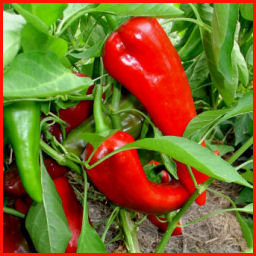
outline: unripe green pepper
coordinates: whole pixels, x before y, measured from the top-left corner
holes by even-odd
[[[3,116],[4,127],[6,132],[8,135],[7,140],[11,145],[13,149],[15,156],[16,163],[24,188],[31,198],[37,202],[42,202],[42,193],[40,173],[39,157],[40,141],[40,107],[37,103],[28,101],[18,102],[4,107]]]
[[[93,116],[89,117],[89,118],[76,128],[71,131],[66,139],[63,143],[63,144],[68,151],[80,156],[82,152],[87,144],[87,140],[86,142],[80,135],[84,133],[90,133],[95,131],[95,122]],[[136,113],[128,112],[122,112],[120,115],[122,127],[123,127],[123,131],[128,133],[131,134],[136,140],[140,134],[141,129],[144,118],[140,115]],[[111,128],[111,119],[107,116],[105,116],[105,122],[108,127]]]

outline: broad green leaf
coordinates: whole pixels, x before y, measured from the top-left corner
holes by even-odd
[[[22,32],[21,44],[24,51],[25,52],[33,50],[49,50],[55,53],[59,58],[60,59],[65,56],[66,53],[68,49],[68,44],[64,39],[51,36],[43,33],[38,30],[33,26],[31,24],[27,24],[24,28]]]
[[[88,214],[87,193],[87,177],[85,171],[83,171],[84,181],[84,192],[83,207],[84,205],[83,214],[83,219],[81,231],[78,241],[77,253],[106,253],[106,249],[104,244],[99,235],[95,230],[90,224],[88,218]]]
[[[57,192],[55,186],[48,173],[44,165],[42,157],[41,158],[41,179],[43,194],[43,199],[42,203],[33,203],[29,210],[26,220],[25,224],[31,238],[36,249],[40,253],[64,253],[71,237],[71,235],[62,205],[62,201]]]
[[[173,4],[165,3],[101,3],[99,6],[94,9],[91,10],[91,12],[101,12],[105,13],[118,15],[135,16],[139,16],[160,17],[174,17],[182,15],[183,13],[180,9],[176,8]]]
[[[248,169],[243,173],[240,175],[246,180],[251,183],[253,183],[253,171]]]
[[[235,107],[227,109],[216,110],[210,111],[206,111],[198,115],[190,121],[190,122],[187,126],[183,136],[188,138],[192,138],[196,136],[196,134],[199,139],[205,135],[208,130],[213,128],[223,121],[235,116],[244,114],[250,112],[252,112],[253,108],[253,94],[254,93],[250,92],[246,94],[240,99]]]
[[[235,55],[234,58],[234,59],[236,62],[237,68],[238,66],[239,79],[243,84],[244,86],[248,86],[249,74],[247,66],[245,59],[240,50],[240,48],[237,42],[234,42],[233,54]]]
[[[239,6],[241,14],[243,18],[248,20],[253,21],[253,3],[240,3]]]
[[[7,66],[14,58],[18,52],[20,45],[21,32],[26,22],[25,21],[23,17],[19,15],[9,13],[4,11],[3,14],[3,68]]]
[[[62,16],[63,10],[67,7],[67,3],[13,3],[13,7],[26,19],[28,23],[30,23],[42,32],[48,34],[48,30],[49,26],[55,22],[56,22],[56,20]]]
[[[165,154],[173,158],[178,161],[193,167],[201,172],[219,180],[227,182],[232,182],[243,185],[252,189],[252,185],[247,182],[232,166],[221,158],[217,156],[212,152],[208,149],[203,147],[196,143],[183,137],[167,136],[162,137],[152,138],[146,138],[126,145],[114,151],[101,159],[97,164],[103,162],[107,158],[122,151],[130,149],[144,149],[153,151],[157,151],[161,153]]]
[[[232,60],[231,53],[233,48],[235,31],[236,29],[236,24],[238,17],[238,4],[232,3],[214,3],[214,9],[212,25],[212,43],[215,60],[218,70],[230,84],[232,81],[233,71],[232,64]]]
[[[195,136],[196,134],[200,134],[199,137],[199,139],[212,127],[219,121],[228,110],[229,109],[220,109],[222,110],[218,110],[206,111],[198,115],[190,121],[186,128],[185,132],[184,132],[183,136],[187,138],[191,138]]]
[[[79,77],[75,75],[69,70],[64,67],[59,60],[56,55],[51,52],[35,51],[31,51],[18,55],[4,74],[3,83],[3,96],[5,100],[9,100],[25,98],[46,98],[61,95],[65,95],[75,91],[87,88],[94,83],[89,77]]]

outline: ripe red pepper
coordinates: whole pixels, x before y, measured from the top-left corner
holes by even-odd
[[[189,84],[179,56],[176,50],[171,43],[166,33],[155,18],[138,17],[131,19],[123,25],[107,39],[103,51],[103,60],[105,68],[109,74],[136,96],[145,107],[154,122],[164,135],[182,136],[188,123],[196,116],[196,112]],[[205,175],[193,169],[193,171],[197,179],[206,179]],[[185,184],[189,183],[183,180],[183,176],[179,176],[180,180]],[[202,193],[197,200],[201,197],[206,197]],[[191,177],[186,176],[186,179],[192,180]]]
[[[93,102],[90,100],[85,100],[81,101],[76,105],[72,107],[65,109],[60,109],[59,112],[59,116],[62,120],[66,122],[66,130],[65,128],[66,135],[72,130],[75,128],[85,120],[86,120],[91,113],[92,111],[92,106]],[[52,134],[59,140],[57,141],[61,141],[63,140],[61,130],[59,125],[57,124],[53,124],[49,129]],[[73,73],[76,75],[80,77],[87,77],[87,75],[80,73]],[[87,95],[92,93],[93,89],[92,85],[87,91]]]
[[[189,196],[188,192],[179,181],[173,180],[168,184],[159,184],[148,181],[136,149],[131,150],[127,150],[114,155],[91,169],[87,170],[88,176],[95,186],[108,198],[115,203],[123,207],[137,211],[150,214],[163,214],[179,208],[186,202]],[[106,155],[126,144],[134,142],[133,136],[124,132],[118,131],[103,142],[96,151],[91,160],[90,164],[94,163]],[[93,146],[89,144],[86,148],[85,153],[85,159],[88,159],[93,150]]]
[[[8,170],[4,173],[3,182],[3,189],[6,194],[16,196],[20,196],[27,195],[27,192],[26,192],[22,183],[18,172],[17,167],[12,167],[12,168]]]
[[[155,215],[149,214],[147,217],[150,222],[159,228],[159,230],[163,231],[164,232],[166,231],[168,226],[168,223],[166,219],[167,218],[159,217],[159,219],[166,222],[162,222],[157,219]],[[166,184],[170,183],[171,180],[169,175],[167,171],[163,170],[161,172],[162,176],[161,183],[166,183]],[[181,235],[182,234],[182,230],[181,227],[176,227],[173,232],[172,235],[173,236]],[[160,163],[156,161],[152,160],[147,164],[150,164],[159,165]],[[179,221],[178,224],[180,224]]]
[[[22,232],[22,219],[19,218],[8,214],[3,214],[3,252],[6,253],[28,253],[32,252],[30,248],[29,247],[28,243],[25,238],[24,234]]]
[[[3,191],[9,195],[16,196],[26,196],[27,194],[21,182],[21,180],[18,172],[16,167],[12,167],[12,168],[6,171],[4,175],[3,182]],[[66,167],[58,165],[57,162],[50,158],[45,157],[47,158],[44,158],[44,163],[47,170],[52,179],[63,176],[69,171]]]
[[[66,249],[66,253],[75,253],[77,249],[77,242],[80,235],[82,223],[83,212],[83,208],[79,202],[78,202],[76,197],[72,188],[69,184],[67,179],[64,177],[59,177],[54,180],[55,185],[58,193],[62,200],[62,204],[64,211],[66,217],[68,222],[69,227],[72,233],[72,237]]]
[[[15,199],[15,209],[23,213],[23,214],[27,214],[28,211],[33,201],[32,200],[29,196],[24,196],[26,197],[22,197]]]

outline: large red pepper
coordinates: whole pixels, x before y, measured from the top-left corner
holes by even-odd
[[[65,129],[66,135],[84,121],[88,118],[92,111],[92,101],[90,100],[82,100],[76,105],[72,107],[65,109],[60,109],[59,112],[59,116],[62,120],[66,122],[66,127]],[[49,129],[52,134],[60,141],[62,141],[62,134],[60,128],[58,124],[53,124]],[[87,77],[87,75],[80,73],[73,73],[76,75],[80,77]],[[91,94],[93,90],[93,86],[92,86],[87,90],[87,94]]]
[[[140,100],[147,110],[154,122],[164,135],[182,136],[188,123],[196,116],[196,112],[189,84],[179,56],[176,50],[171,43],[168,37],[163,29],[155,18],[147,18],[142,17],[131,19],[123,25],[107,39],[103,51],[103,60],[105,68],[110,75],[123,85]],[[208,179],[207,176],[193,169],[194,174],[199,183]],[[179,176],[182,183],[186,186],[187,182],[183,176]],[[196,199],[201,202],[206,192],[204,192]],[[178,163],[178,175],[184,171],[189,171],[185,168],[179,171],[180,166]],[[190,176],[186,175],[186,179],[192,180]]]
[[[155,215],[151,214],[150,213],[147,217],[149,221],[159,228],[159,230],[163,231],[164,232],[166,231],[168,226],[168,222],[167,222],[166,218],[160,217],[158,218],[162,221],[159,221]],[[162,170],[161,173],[161,183],[165,183],[167,184],[171,182],[170,177],[167,171],[166,170]],[[176,227],[173,232],[172,235],[173,236],[177,236],[182,234],[182,230],[181,227]],[[159,165],[160,163],[154,160],[152,160],[147,164]],[[178,221],[178,225],[180,224]],[[160,222],[163,221],[165,222]]]
[[[127,150],[114,155],[104,161],[93,168],[88,170],[87,171],[89,177],[95,186],[108,198],[115,203],[123,207],[137,211],[150,214],[163,214],[179,208],[186,202],[189,196],[188,192],[179,181],[173,180],[168,184],[159,184],[148,181],[136,149],[132,150]],[[129,134],[124,132],[118,131],[103,142],[98,148],[92,157],[90,164],[94,163],[106,155],[119,148],[134,141],[133,137]],[[94,148],[89,144],[85,151],[85,159],[89,158]]]

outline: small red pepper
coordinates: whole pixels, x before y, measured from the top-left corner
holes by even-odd
[[[32,252],[24,235],[22,232],[22,219],[19,218],[8,214],[3,214],[3,252],[6,253],[28,253]]]
[[[22,197],[15,199],[15,209],[23,213],[23,214],[27,214],[28,211],[33,201],[32,200],[29,196],[24,196],[26,197]]]
[[[131,150],[127,150],[116,154],[107,159],[93,168],[87,170],[88,176],[95,186],[108,198],[115,203],[123,207],[137,211],[150,214],[163,214],[179,208],[186,202],[189,196],[188,192],[179,181],[173,180],[168,184],[159,184],[150,182],[147,178],[137,152],[137,150],[133,149]],[[124,132],[118,131],[103,142],[98,148],[91,159],[90,164],[94,163],[106,155],[126,144],[134,142],[133,136]],[[88,159],[94,148],[90,144],[86,147],[85,154],[85,159]]]
[[[160,230],[164,232],[166,231],[168,226],[168,223],[166,219],[167,218],[159,217],[159,219],[166,222],[162,222],[157,219],[157,217],[151,214],[150,213],[147,217],[150,222],[159,228],[159,230]],[[170,183],[171,180],[169,175],[167,171],[163,170],[161,171],[162,175],[162,178],[161,183]],[[182,231],[181,227],[176,227],[173,232],[172,235],[173,236],[182,235]],[[159,165],[160,163],[154,160],[152,160],[147,164],[150,164]],[[179,221],[178,224],[180,225]]]
[[[104,66],[108,73],[135,95],[145,107],[154,122],[164,135],[182,136],[188,123],[196,116],[196,110],[194,104],[190,87],[179,56],[176,50],[171,43],[167,35],[161,26],[155,18],[136,17],[138,18],[132,18],[124,24],[108,38],[103,49],[103,58]],[[208,179],[207,175],[194,170],[197,181]],[[205,197],[207,192],[203,192],[196,201],[201,200],[200,197]],[[189,182],[183,180],[182,174],[179,178],[185,185]],[[182,167],[179,173],[183,172],[186,168]],[[193,180],[186,175],[186,179]],[[177,169],[181,166],[178,164]]]
[[[77,242],[80,235],[82,223],[83,213],[83,208],[79,202],[78,202],[76,197],[72,188],[69,184],[67,179],[64,177],[59,177],[54,180],[55,185],[58,193],[62,200],[62,204],[67,221],[70,229],[72,233],[72,237],[66,249],[66,253],[75,253],[77,249]]]

